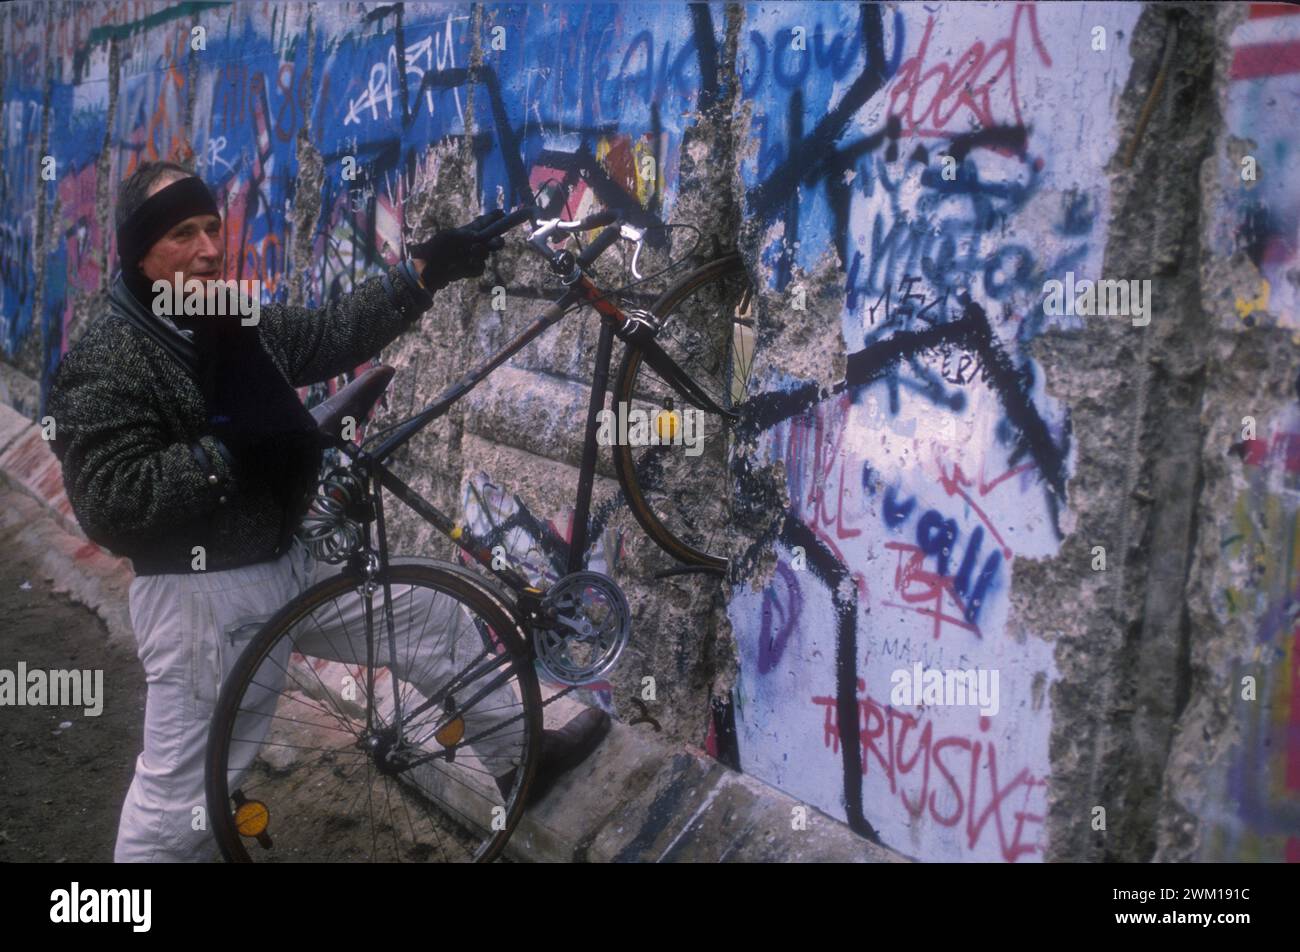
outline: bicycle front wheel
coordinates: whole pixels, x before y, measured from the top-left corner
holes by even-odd
[[[734,424],[721,415],[693,407],[643,359],[641,351],[629,346],[619,368],[615,390],[616,410],[628,419],[627,437],[613,447],[617,476],[634,517],[651,538],[677,560],[723,572],[728,566],[722,534],[729,518],[732,483],[730,469]],[[754,333],[754,293],[740,255],[731,255],[706,263],[671,286],[650,308],[660,326],[655,341],[721,409],[733,410],[747,398],[753,369]]]
[[[426,564],[391,564],[368,593],[364,578],[347,569],[318,583],[285,606],[255,635],[222,687],[209,736],[206,771],[209,813],[217,843],[227,861],[318,862],[486,862],[498,857],[521,814],[540,748],[542,705],[530,651],[505,607],[459,569]],[[391,584],[391,613],[384,598],[384,580]]]

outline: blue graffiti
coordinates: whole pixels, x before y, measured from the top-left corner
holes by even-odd
[[[1001,551],[995,548],[987,557],[977,576],[972,580],[984,540],[984,528],[977,525],[971,532],[957,573],[952,577],[953,589],[962,600],[965,621],[973,626],[977,624],[988,594],[998,576],[1003,557]],[[937,509],[928,509],[918,518],[915,530],[915,542],[926,558],[934,558],[939,576],[950,577],[951,560],[961,533],[955,519],[945,518]],[[914,496],[900,502],[896,488],[889,486],[884,493],[881,517],[887,528],[897,530],[908,520],[916,507],[917,500]]]

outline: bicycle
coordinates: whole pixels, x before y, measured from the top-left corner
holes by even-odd
[[[206,791],[215,838],[226,861],[331,861],[389,856],[398,860],[491,861],[500,855],[521,816],[537,764],[543,708],[535,664],[563,688],[544,704],[598,679],[615,665],[631,634],[627,599],[613,578],[584,569],[600,425],[616,337],[626,344],[614,381],[613,406],[652,412],[658,441],[614,445],[614,466],[625,500],[643,531],[682,565],[659,574],[697,571],[724,576],[729,565],[717,542],[728,494],[730,444],[752,368],[753,292],[738,254],[708,261],[672,284],[648,309],[624,308],[590,279],[591,264],[619,240],[631,243],[633,283],[647,234],[614,212],[601,212],[578,221],[544,217],[536,205],[525,205],[480,232],[489,239],[529,221],[528,248],[539,253],[567,289],[530,325],[414,415],[355,442],[342,436],[343,419],[364,420],[389,384],[394,369],[375,366],[313,410],[323,447],[334,447],[350,461],[329,471],[300,532],[316,559],[342,568],[287,603],[252,636],[219,694],[206,753]],[[565,575],[544,590],[494,555],[481,539],[433,506],[393,473],[384,461],[541,333],[587,305],[599,312],[600,324]],[[454,542],[480,570],[432,558],[388,557],[382,490],[386,489]],[[679,405],[719,434],[698,456],[678,451]],[[551,246],[595,229],[602,229],[580,253]],[[420,611],[425,624],[438,611],[436,642],[411,632]],[[344,669],[323,669],[307,656],[330,658]]]

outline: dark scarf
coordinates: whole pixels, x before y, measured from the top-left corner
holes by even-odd
[[[316,440],[316,423],[293,387],[277,367],[260,341],[260,326],[244,326],[237,317],[172,317],[179,328],[193,330],[198,359],[198,383],[208,402],[209,424],[240,457],[237,461],[245,477],[270,483],[281,506],[295,508],[299,494],[313,487],[322,452]],[[311,486],[302,485],[310,471]]]
[[[117,231],[123,285],[145,314],[136,313],[134,323],[151,322],[146,332],[161,342],[192,373],[206,401],[208,430],[232,451],[242,482],[269,484],[279,504],[299,515],[303,494],[314,488],[321,454],[313,418],[262,345],[259,325],[245,326],[237,316],[169,316],[176,327],[194,332],[192,344],[172,333],[153,312],[153,283],[140,272],[138,263],[161,237],[177,224],[196,215],[219,214],[216,202],[206,184],[195,175],[177,180],[149,197]]]
[[[279,505],[300,517],[304,495],[314,489],[321,456],[314,420],[260,341],[260,325],[244,326],[238,317],[172,315],[169,319],[180,329],[193,331],[192,344],[173,332],[152,312],[153,284],[137,272],[122,275],[121,289],[129,293],[129,303],[138,304],[133,321],[164,347],[182,364],[195,380],[206,402],[208,430],[232,451],[242,482],[269,485]],[[128,294],[117,293],[119,310],[128,302]]]

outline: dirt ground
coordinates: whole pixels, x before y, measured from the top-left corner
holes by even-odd
[[[103,622],[89,609],[53,592],[50,580],[31,562],[12,549],[0,559],[0,667],[14,672],[20,660],[29,669],[103,669],[103,709],[98,717],[87,717],[81,707],[0,706],[0,862],[111,862],[121,807],[133,774],[134,761],[142,743],[146,687],[143,669],[132,651],[112,646]]]
[[[12,550],[0,563],[0,668],[15,672],[20,661],[30,671],[103,669],[103,710],[97,717],[86,716],[82,707],[0,706],[0,862],[112,862],[119,816],[142,742],[146,687],[144,672],[132,651],[111,644],[106,627],[92,611],[52,591],[52,584],[30,560]],[[326,791],[307,763],[301,771],[271,769],[260,760],[248,782],[275,806],[275,814],[297,818],[291,829],[313,834],[311,854],[315,860],[341,861],[370,858],[376,832],[361,824],[359,813],[346,817],[356,828],[338,826],[342,818],[326,816],[319,808],[326,793],[355,803],[359,786],[351,783]],[[454,829],[437,822],[422,846],[397,835],[411,822],[393,824],[378,816],[380,843],[386,847],[390,837],[396,853],[374,858],[404,861],[444,858],[461,836]],[[283,836],[275,860],[292,861],[297,853],[291,836]],[[388,803],[381,784],[374,794],[377,803]],[[290,739],[306,745],[310,733]]]

